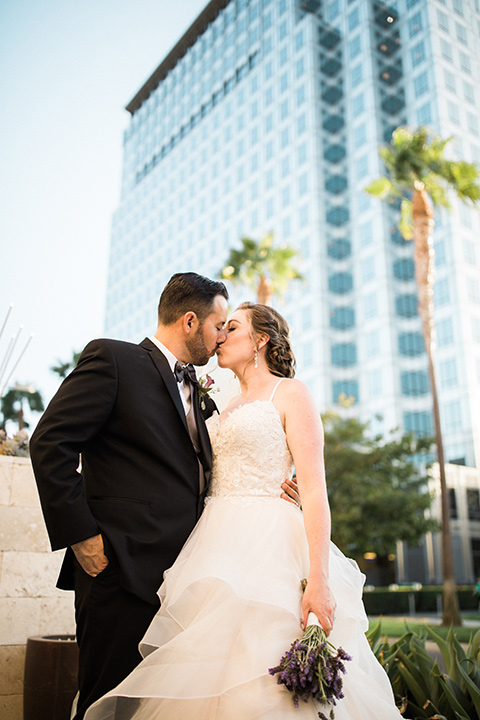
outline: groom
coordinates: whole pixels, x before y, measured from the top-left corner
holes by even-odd
[[[80,720],[94,701],[118,684],[141,660],[137,647],[159,606],[157,594],[165,570],[172,565],[201,513],[211,467],[211,449],[204,421],[214,410],[214,402],[207,396],[203,413],[197,401],[195,382],[179,364],[205,365],[224,340],[228,293],[224,285],[191,272],[174,275],[166,286],[159,301],[157,332],[139,345],[107,339],[93,341],[86,346],[74,371],[67,377],[46,410],[31,439],[30,452],[52,549],[67,548],[57,585],[62,589],[75,589],[75,607],[79,653],[79,700],[75,720]]]

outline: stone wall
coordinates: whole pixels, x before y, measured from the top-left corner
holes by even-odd
[[[28,636],[74,634],[73,593],[61,591],[54,587],[63,555],[63,550],[52,554],[44,524],[30,460],[25,458],[0,457],[0,717],[4,720],[23,720],[23,683],[25,648]]]

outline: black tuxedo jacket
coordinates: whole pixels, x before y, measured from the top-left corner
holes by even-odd
[[[199,492],[197,456],[189,435],[185,415],[176,380],[165,357],[151,341],[146,339],[139,345],[105,339],[90,342],[81,355],[77,366],[65,380],[47,408],[31,438],[30,452],[43,511],[52,549],[68,548],[57,585],[64,589],[73,589],[73,552],[68,546],[101,532],[104,538],[107,556],[112,553],[119,565],[121,585],[148,602],[158,603],[156,592],[161,584],[164,571],[172,565],[202,511],[204,498]],[[201,448],[200,459],[204,467],[207,484],[211,468],[211,449],[204,421],[215,409],[213,401],[207,396],[202,418],[197,420]],[[81,473],[77,470],[81,453]]]

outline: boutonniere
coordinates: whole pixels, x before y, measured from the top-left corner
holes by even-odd
[[[218,391],[219,388],[213,388],[215,382],[212,377],[208,373],[198,379],[198,392],[200,401],[200,405],[203,410],[206,410],[205,398]]]

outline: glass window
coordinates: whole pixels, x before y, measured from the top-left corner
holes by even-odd
[[[450,298],[448,277],[439,279],[435,282],[434,287],[434,301],[435,307],[439,307],[449,302],[450,302]]]
[[[302,308],[301,315],[302,330],[309,330],[312,326],[312,307],[309,305]]]
[[[428,91],[429,84],[428,83],[428,76],[427,72],[423,72],[414,79],[414,86],[415,96],[418,98],[423,94]]]
[[[363,78],[363,67],[361,63],[352,69],[350,79],[352,88],[356,88],[362,82]]]
[[[309,205],[305,205],[299,208],[299,224],[301,228],[307,227],[307,226],[309,222]]]
[[[354,398],[357,402],[359,397],[358,388],[358,382],[354,380],[344,380],[333,382],[333,402],[337,403],[342,395],[348,398]]]
[[[477,264],[476,259],[476,248],[474,243],[467,239],[463,239],[463,252],[465,261],[470,264],[474,266]]]
[[[476,277],[467,277],[467,289],[469,300],[475,303],[480,304],[480,285]]]
[[[457,503],[456,498],[456,493],[454,488],[448,488],[449,510],[449,515],[451,519],[458,519]]]
[[[478,125],[478,121],[476,116],[471,113],[467,112],[467,124],[469,131],[473,134],[477,136],[479,135]]]
[[[453,344],[454,340],[454,335],[453,324],[451,318],[445,318],[436,322],[436,329],[437,343],[438,347],[442,347],[447,346]]]
[[[369,221],[360,225],[359,226],[359,233],[360,244],[363,248],[368,245],[372,242],[373,238],[373,230],[372,223]]]
[[[339,15],[340,11],[340,4],[339,0],[333,0],[327,8],[327,17],[329,22],[331,22]]]
[[[361,261],[361,275],[363,283],[367,283],[375,278],[375,260],[374,255],[366,258]]]
[[[344,307],[335,307],[330,310],[330,327],[340,330],[346,330],[352,328],[355,324],[355,313],[353,308],[348,306]]]
[[[437,14],[438,24],[440,29],[448,33],[449,31],[448,20],[448,16],[443,11],[439,10],[438,9]]]
[[[364,155],[356,160],[355,165],[356,173],[356,177],[358,181],[367,175],[369,170],[368,163],[368,155]]]
[[[429,389],[429,385],[428,376],[426,371],[414,371],[410,372],[403,372],[401,375],[401,391],[403,395],[410,396],[419,396],[428,393]]]
[[[410,37],[412,37],[422,30],[423,25],[422,24],[422,16],[420,12],[418,12],[410,19],[408,24]]]
[[[298,108],[299,107],[305,102],[306,98],[306,89],[304,84],[297,89],[296,99]]]
[[[415,45],[411,50],[412,66],[415,67],[425,60],[426,55],[425,54],[425,45],[423,41]]]
[[[462,17],[463,17],[463,0],[453,0],[453,7],[455,12]]]
[[[353,100],[352,104],[353,110],[353,115],[356,117],[363,113],[365,109],[365,100],[364,93],[360,93],[360,94],[356,96]]]
[[[453,433],[462,431],[462,410],[460,401],[451,401],[453,402],[443,404],[443,418],[445,431]]]
[[[329,210],[326,215],[327,222],[332,225],[337,226],[341,226],[347,223],[350,217],[349,213],[349,209],[346,207],[340,206],[338,207],[334,207]]]
[[[281,148],[283,149],[287,147],[289,143],[289,128],[287,127],[282,130],[281,135]]]
[[[279,54],[280,62],[280,67],[284,67],[282,66],[285,65],[288,60],[288,47],[285,45],[280,51],[280,56]]]
[[[279,29],[279,37],[280,41],[281,41],[286,38],[287,34],[287,21],[285,20],[280,24]]]
[[[366,127],[365,123],[361,124],[361,125],[354,129],[354,144],[356,148],[360,147],[365,143],[367,139],[366,134]]]
[[[480,490],[472,488],[468,488],[466,492],[467,492],[467,498],[468,516],[470,520],[480,520]]]
[[[460,63],[461,69],[465,72],[469,74],[471,74],[471,69],[470,60],[469,56],[465,53],[461,52],[459,52]]]
[[[433,429],[432,417],[430,412],[425,411],[421,412],[404,412],[404,426],[406,433],[410,432],[420,436],[431,436]]]
[[[354,30],[358,27],[360,23],[359,10],[358,5],[348,16],[348,27],[349,31],[353,31]]]
[[[296,77],[297,79],[301,77],[305,72],[305,59],[303,56],[297,60],[295,64],[295,69]]]
[[[445,85],[448,90],[454,93],[456,92],[455,79],[455,77],[453,73],[446,69],[444,69],[444,75]]]
[[[297,153],[297,160],[299,167],[307,161],[307,147],[306,143],[302,143],[298,146]]]
[[[289,110],[289,105],[288,98],[281,103],[280,108],[280,119],[283,120],[288,116]]]
[[[304,33],[303,29],[296,34],[295,39],[295,50],[298,51],[302,48],[304,47]]]
[[[348,367],[356,364],[357,358],[356,351],[356,347],[354,343],[339,343],[331,346],[331,360],[333,365],[341,367]]]
[[[457,371],[457,367],[455,358],[450,358],[450,359],[443,361],[439,363],[440,375],[440,380],[442,388],[445,388],[457,386],[458,382]]]
[[[414,261],[410,258],[403,258],[395,261],[393,267],[394,275],[397,279],[401,280],[406,281],[410,280],[414,278]]]
[[[467,34],[466,27],[458,23],[456,23],[455,22],[457,39],[462,43],[467,46]]]
[[[360,54],[361,50],[361,39],[360,35],[358,35],[351,40],[350,40],[348,44],[348,48],[349,56],[350,60],[354,59],[358,55]]]
[[[417,308],[418,300],[416,295],[412,294],[408,295],[398,295],[395,301],[396,310],[396,314],[402,317],[410,318],[417,315]]]
[[[453,62],[453,59],[452,48],[451,44],[442,38],[440,40],[441,53],[443,58],[449,62]]]
[[[417,119],[419,125],[427,125],[432,122],[432,118],[431,107],[429,101],[423,105],[417,110]]]
[[[365,340],[366,354],[369,359],[376,357],[380,354],[380,335],[378,330],[374,330],[365,334]]]
[[[469,83],[465,81],[463,83],[464,92],[464,96],[467,101],[468,102],[474,105],[475,103],[474,91],[474,87]]]
[[[376,292],[372,292],[364,297],[363,301],[364,315],[364,319],[369,319],[377,317],[378,313],[377,302],[377,296]]]
[[[353,287],[353,278],[351,273],[347,272],[341,272],[330,275],[329,280],[329,290],[334,293],[340,294],[344,294],[350,291]]]
[[[308,191],[308,175],[307,173],[303,173],[298,179],[298,192],[299,196],[301,196],[305,195]]]
[[[334,239],[328,241],[327,251],[329,256],[338,260],[343,259],[351,254],[351,244],[348,240],[344,239]]]
[[[380,369],[376,369],[374,370],[370,370],[367,375],[368,379],[369,393],[370,397],[380,397],[383,393],[383,380],[382,373]]]
[[[288,87],[288,75],[289,74],[285,73],[280,77],[280,91],[281,93],[285,91]]]
[[[424,343],[422,334],[419,332],[403,332],[398,335],[399,352],[401,355],[413,357],[424,353]]]

